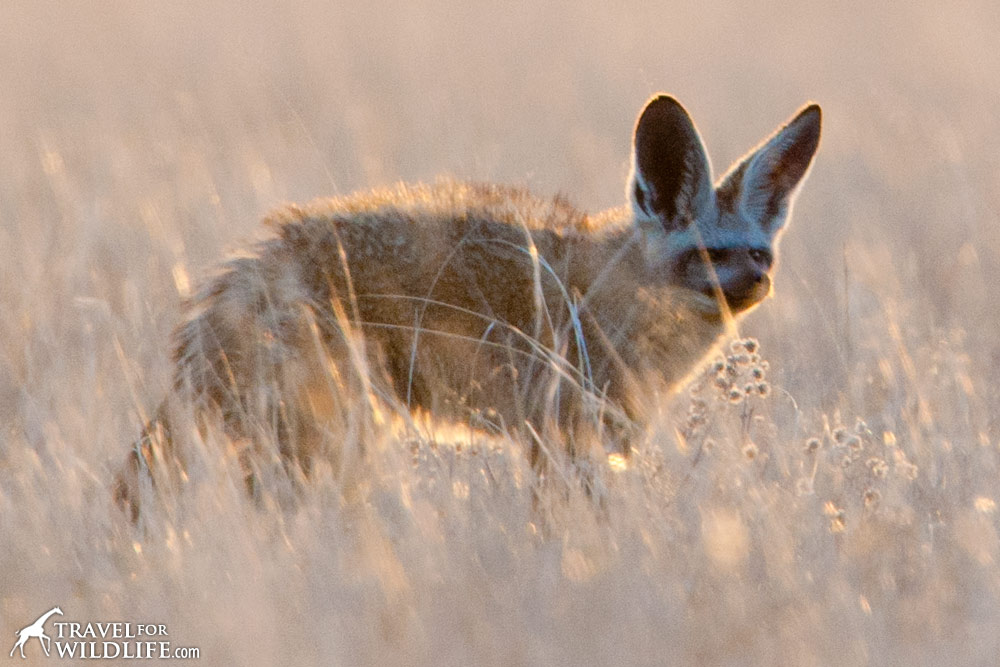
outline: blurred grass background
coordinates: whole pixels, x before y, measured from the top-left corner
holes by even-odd
[[[289,2],[15,2],[0,5],[0,630],[8,635],[57,603],[75,620],[144,619],[168,624],[177,643],[200,646],[209,664],[386,664],[989,664],[999,653],[998,451],[1000,282],[1000,49],[1000,10],[995,3],[682,3],[621,7],[593,3]],[[106,492],[112,469],[168,385],[167,338],[184,292],[225,250],[252,236],[261,216],[277,204],[442,174],[519,184],[597,210],[622,204],[632,123],[646,97],[661,90],[675,94],[694,115],[718,174],[810,99],[824,106],[824,142],[783,241],[775,298],[745,320],[742,330],[761,339],[774,392],[762,411],[761,458],[743,460],[738,432],[702,460],[675,446],[675,425],[687,406],[682,396],[649,437],[661,464],[614,479],[603,520],[582,497],[567,501],[563,529],[537,533],[522,460],[487,449],[468,459],[438,452],[411,465],[407,455],[379,467],[364,507],[345,513],[332,490],[295,515],[261,515],[236,496],[188,497],[189,518],[138,544],[115,523]],[[833,432],[863,419],[865,453],[854,458]],[[886,477],[872,477],[871,457],[890,463]],[[818,455],[801,451],[810,435],[823,441]],[[719,409],[719,433],[736,416]]]

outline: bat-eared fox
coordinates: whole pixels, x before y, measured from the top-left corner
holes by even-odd
[[[116,500],[136,519],[143,487],[190,464],[190,442],[212,429],[234,448],[258,453],[305,478],[320,458],[340,468],[351,458],[362,459],[367,430],[380,410],[415,411],[511,435],[524,443],[534,464],[545,458],[540,442],[558,442],[572,457],[596,442],[628,452],[629,433],[643,423],[657,392],[677,388],[713,349],[735,319],[771,294],[777,243],[820,141],[821,110],[809,104],[715,182],[699,132],[675,98],[660,94],[647,101],[635,125],[625,206],[594,215],[578,210],[561,197],[541,198],[517,188],[443,180],[431,185],[404,185],[279,209],[265,220],[270,236],[224,262],[190,299],[174,338],[173,390],[144,428],[115,484]],[[248,453],[244,467],[250,481],[256,459]]]

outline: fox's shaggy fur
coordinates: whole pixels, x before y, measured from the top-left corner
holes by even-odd
[[[647,103],[636,125],[627,206],[591,217],[560,198],[541,199],[516,188],[445,181],[432,185],[403,186],[281,209],[266,220],[272,236],[230,261],[193,297],[175,337],[175,391],[149,424],[118,481],[116,494],[136,515],[139,480],[153,461],[185,459],[174,443],[178,419],[200,427],[215,419],[232,441],[277,448],[284,460],[307,471],[316,457],[338,458],[345,439],[359,439],[370,397],[525,436],[526,430],[559,434],[570,449],[578,446],[585,431],[601,430],[627,448],[627,430],[641,421],[652,390],[675,388],[712,348],[734,315],[744,312],[770,294],[776,241],[819,143],[820,108],[809,105],[714,186],[707,157],[695,127],[677,100],[661,94]]]

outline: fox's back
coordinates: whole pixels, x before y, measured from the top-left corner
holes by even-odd
[[[361,290],[375,293],[380,284],[391,288],[387,293],[425,297],[444,282],[456,293],[476,291],[464,281],[488,282],[494,292],[522,273],[516,269],[539,260],[549,263],[551,271],[563,270],[558,277],[566,279],[567,261],[574,247],[584,247],[603,242],[610,234],[622,230],[628,222],[623,210],[619,220],[603,216],[596,220],[559,197],[545,199],[518,188],[443,180],[433,185],[405,185],[339,198],[317,200],[305,206],[289,206],[273,214],[266,222],[276,231],[276,241],[304,260],[314,262],[312,269],[330,272],[342,282],[344,264]],[[457,273],[462,273],[462,281],[450,280]],[[499,274],[506,280],[492,280]]]

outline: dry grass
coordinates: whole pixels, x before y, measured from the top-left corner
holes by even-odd
[[[860,3],[701,4],[637,12],[593,6],[388,3],[335,6],[308,0],[272,7],[221,0],[209,3],[4,3],[0,13],[0,244],[0,638],[58,604],[72,620],[141,620],[167,624],[176,645],[197,646],[208,664],[990,664],[999,653],[1000,391],[1000,307],[991,290],[1000,284],[1000,106],[996,100],[1000,17],[992,4],[909,3],[906,10]],[[259,217],[276,204],[401,180],[428,180],[439,172],[529,185],[595,210],[621,202],[631,122],[647,95],[662,88],[679,96],[699,123],[718,170],[809,98],[825,106],[824,142],[783,244],[776,297],[742,324],[768,358],[767,394],[733,400],[712,373],[660,413],[631,469],[596,468],[597,498],[575,490],[534,501],[525,456],[509,441],[473,439],[457,451],[447,433],[373,436],[371,469],[345,497],[340,480],[321,474],[294,508],[254,507],[240,491],[230,460],[211,447],[186,486],[138,535],[119,521],[108,500],[112,470],[167,386],[166,342],[182,296],[225,249],[252,235]],[[736,349],[735,376],[750,379],[756,361]]]

